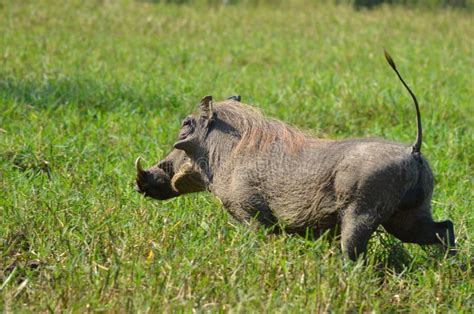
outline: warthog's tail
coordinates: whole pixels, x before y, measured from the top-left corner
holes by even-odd
[[[422,131],[421,116],[419,108],[418,102],[415,95],[409,87],[405,82],[402,77],[398,71],[394,62],[390,55],[389,55],[387,51],[384,50],[385,56],[387,61],[392,68],[396,73],[398,77],[406,89],[407,89],[411,96],[414,102],[416,111],[417,119],[417,134],[416,141],[413,147],[412,153],[418,155],[420,154],[421,147],[422,141]]]

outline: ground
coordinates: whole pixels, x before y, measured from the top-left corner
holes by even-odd
[[[369,11],[323,1],[310,4],[296,0],[272,5],[254,0],[236,4],[166,4],[149,1],[0,1],[0,311],[172,311],[177,310],[313,312],[331,311],[352,312],[468,312],[473,310],[474,286],[473,138],[474,73],[472,11],[435,8],[381,6]],[[235,93],[267,114],[324,137],[339,138],[375,136],[411,144],[415,138],[415,112],[410,98],[384,59],[383,48],[391,53],[403,75],[419,98],[425,134],[422,151],[429,160],[435,174],[433,213],[436,220],[452,219],[460,250],[455,258],[444,258],[442,250],[401,243],[380,229],[371,240],[366,264],[344,262],[337,240],[324,238],[317,241],[286,235],[271,237],[233,222],[217,199],[206,192],[163,202],[146,199],[133,190],[134,159],[141,155],[148,167],[168,152],[178,133],[180,120],[195,109],[201,96],[212,94],[217,101]]]

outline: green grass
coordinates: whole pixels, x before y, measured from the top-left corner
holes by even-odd
[[[234,5],[167,5],[143,1],[4,1],[0,1],[0,218],[0,311],[171,311],[178,310],[311,312],[472,312],[474,293],[473,131],[474,70],[472,12],[452,10],[428,10],[382,6],[370,11],[355,11],[350,5],[306,4],[302,1],[282,2],[277,6],[250,2]],[[216,100],[235,94],[271,115],[325,137],[340,138],[364,136],[378,136],[411,144],[415,136],[415,113],[410,99],[383,58],[383,47],[389,50],[420,101],[425,132],[423,151],[432,164],[436,182],[432,211],[436,219],[453,219],[459,247],[458,256],[445,260],[440,249],[403,244],[380,231],[370,241],[367,265],[343,262],[338,241],[323,239],[313,242],[294,236],[271,237],[234,223],[213,195],[202,193],[162,202],[145,199],[133,190],[134,171],[133,162],[138,155],[144,156],[149,166],[167,153],[177,135],[180,119],[193,110],[201,96],[212,94]]]

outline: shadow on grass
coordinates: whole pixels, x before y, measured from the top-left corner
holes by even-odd
[[[377,237],[380,245],[377,245],[376,250],[372,252],[373,256],[373,261],[375,265],[380,265],[377,267],[381,270],[384,269],[384,270],[388,269],[397,274],[401,273],[405,271],[410,268],[413,262],[413,259],[407,250],[404,248],[403,243],[394,238],[383,231],[376,231]]]
[[[129,107],[134,110],[166,109],[174,109],[182,106],[182,100],[176,95],[161,92],[158,88],[144,88],[141,86],[139,90],[133,86],[123,82],[110,82],[102,81],[86,78],[62,78],[42,81],[28,80],[22,80],[10,78],[0,79],[0,101],[5,102],[13,102],[22,105],[29,105],[41,109],[53,109],[57,107],[68,105],[77,106],[88,109],[94,109],[100,111],[110,111],[120,107]]]
[[[398,274],[408,271],[413,268],[416,259],[412,257],[409,252],[399,240],[382,230],[378,230],[372,237],[372,239],[369,243],[368,254],[367,252],[365,263],[367,266],[374,265],[376,270],[380,272],[381,277],[384,277],[387,273]],[[319,235],[307,234],[306,236],[301,234],[283,234],[288,237],[297,237],[304,238],[305,243],[311,247],[319,247],[324,248],[338,255],[342,260],[345,257],[340,249],[341,244],[339,230],[336,228]],[[443,259],[443,254],[438,252],[432,259]],[[320,242],[318,245],[316,242]]]
[[[40,265],[39,259],[29,259],[29,253],[31,245],[26,233],[19,231],[18,232],[8,233],[4,235],[4,239],[0,243],[0,250],[1,254],[0,257],[4,263],[0,270],[0,276],[5,278],[15,271],[17,272],[17,276],[16,281],[22,281],[26,276],[26,272],[38,269]]]
[[[0,160],[7,163],[11,163],[14,169],[23,172],[30,172],[33,174],[46,174],[50,180],[51,178],[51,170],[49,162],[45,160],[44,156],[37,154],[30,149],[22,149],[24,150],[17,151],[9,150],[4,152],[0,152]]]
[[[365,262],[366,267],[372,264],[383,282],[388,275],[399,275],[407,272],[411,272],[421,266],[426,267],[426,262],[434,267],[441,261],[446,259],[446,250],[440,246],[434,245],[421,246],[421,250],[427,253],[422,256],[416,256],[412,255],[402,242],[386,232],[382,229],[378,229],[373,235],[369,244],[368,250]],[[337,229],[330,232],[327,232],[316,238],[309,236],[304,237],[307,243],[311,243],[317,241],[321,241],[325,243],[320,247],[334,248],[333,252],[339,252],[340,258],[344,258],[343,254],[340,250],[340,237]],[[290,234],[286,236],[294,236],[298,237],[300,235],[294,234]],[[420,247],[416,244],[409,244],[411,245]]]
[[[354,0],[353,4],[356,9],[372,9],[378,6],[385,4],[390,5],[413,6],[417,6],[423,8],[447,8],[466,9],[468,6],[467,0],[446,0],[432,1],[428,0],[422,1],[417,1],[395,0]]]
[[[417,247],[421,251],[425,251],[420,255],[414,255],[409,252],[401,241],[381,230],[376,232],[376,237],[378,242],[369,254],[371,262],[375,267],[379,275],[381,280],[385,280],[388,275],[400,275],[404,273],[409,273],[419,269],[421,267],[429,267],[427,268],[437,267],[442,260],[451,260],[456,257],[448,257],[447,252],[441,245],[428,245],[420,246],[417,244],[409,244]]]

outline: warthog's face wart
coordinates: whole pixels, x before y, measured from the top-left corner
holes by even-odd
[[[146,170],[142,170],[140,156],[136,161],[135,165],[137,170],[136,187],[137,191],[145,195],[156,199],[163,200],[189,193],[202,191],[206,190],[207,185],[203,171],[207,167],[206,158],[206,138],[213,121],[212,108],[212,97],[206,96],[201,101],[199,114],[187,116],[182,122],[181,128],[178,137],[178,141],[174,144],[174,148],[168,156],[167,156],[156,165]],[[200,162],[195,162],[196,159],[189,157],[197,155],[201,156]]]

